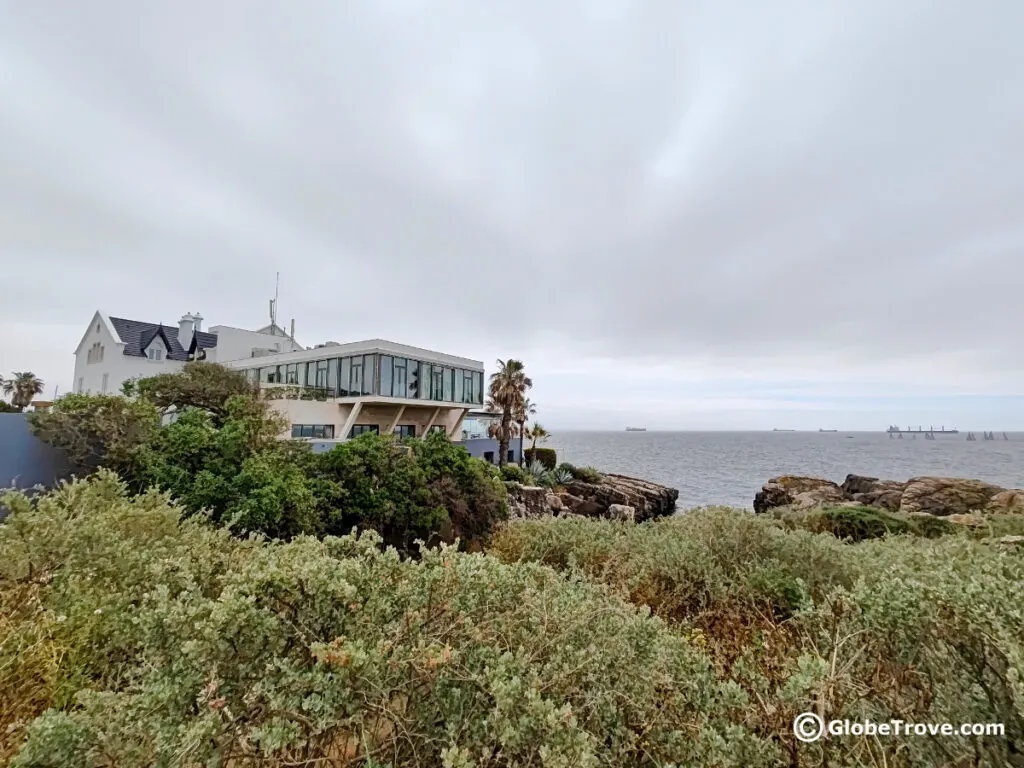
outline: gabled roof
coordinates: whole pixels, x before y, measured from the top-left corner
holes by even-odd
[[[178,339],[178,328],[165,326],[142,321],[138,321],[121,318],[111,317],[109,319],[121,341],[125,343],[124,355],[146,357],[146,350],[153,340],[159,336],[164,342],[168,350],[167,358],[173,360],[184,361],[188,360],[188,351],[182,347]],[[216,345],[216,335],[201,332],[195,336],[212,337],[213,343],[209,343],[208,337],[201,348],[207,348]]]

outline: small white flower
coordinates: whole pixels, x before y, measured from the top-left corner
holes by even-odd
[[[57,622],[61,623],[65,622],[67,618],[66,615],[60,615],[56,618]]]
[[[98,615],[103,613],[102,609],[99,608],[94,611],[95,612],[93,613]]]

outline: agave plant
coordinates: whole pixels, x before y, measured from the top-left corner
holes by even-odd
[[[538,460],[533,460],[526,469],[532,479],[538,482],[542,480],[547,471],[546,467]]]
[[[574,478],[570,470],[564,466],[560,466],[550,472],[555,485],[565,485],[571,482]]]

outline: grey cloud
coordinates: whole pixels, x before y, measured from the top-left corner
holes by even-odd
[[[808,371],[906,360],[946,377],[960,359],[1007,382],[1024,382],[1017,300],[1024,283],[1024,96],[1018,87],[1024,52],[1015,38],[1024,24],[1024,5],[920,0],[851,3],[551,2],[206,3],[202,2],[11,3],[0,33],[0,252],[11,280],[43,273],[61,278],[5,299],[5,309],[23,322],[81,323],[96,308],[171,322],[182,310],[201,310],[213,321],[252,325],[261,321],[275,270],[283,271],[286,311],[297,316],[309,342],[381,335],[488,359],[499,354],[651,357],[757,366],[768,356]]]

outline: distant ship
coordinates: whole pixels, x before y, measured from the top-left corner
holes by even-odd
[[[819,433],[835,433],[839,431],[836,429],[823,429],[819,428]]]
[[[785,429],[775,428],[771,431],[776,432],[794,432],[797,430],[791,429]]]
[[[644,432],[646,431],[646,427],[626,427],[625,431],[630,432]]]

